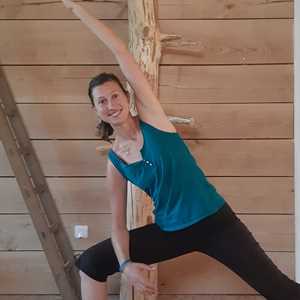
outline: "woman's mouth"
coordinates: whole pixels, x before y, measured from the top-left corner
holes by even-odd
[[[117,111],[109,115],[110,117],[114,117],[114,118],[118,116],[120,114],[122,110],[118,110],[120,111]]]

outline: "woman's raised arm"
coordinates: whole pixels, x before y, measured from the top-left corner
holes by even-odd
[[[166,117],[165,113],[153,91],[147,79],[129,51],[125,43],[108,27],[104,23],[88,13],[83,7],[70,0],[62,0],[65,6],[70,9],[114,54],[120,66],[121,70],[135,92],[137,102],[136,104],[140,115],[141,110],[142,112],[148,115],[156,116],[157,118]]]
[[[96,18],[88,13],[82,6],[70,0],[62,0],[65,6],[70,9],[101,41],[117,56],[124,51],[125,51],[126,47],[125,43],[107,26]]]

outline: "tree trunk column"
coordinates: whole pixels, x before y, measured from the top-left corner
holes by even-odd
[[[159,72],[159,64],[161,56],[161,52],[160,33],[157,18],[157,10],[158,6],[156,0],[130,0],[128,3],[129,42],[129,49],[132,54],[147,78],[156,96],[158,96]],[[134,185],[128,182],[128,188],[127,225],[130,230],[154,222],[154,217],[152,213],[153,205],[151,200],[147,194]],[[141,293],[132,288],[128,282],[126,282],[126,278],[122,274],[121,285],[120,299],[133,300],[156,300],[155,296],[148,296]],[[157,268],[153,271],[147,272],[149,275],[149,280],[157,286]],[[134,103],[134,95],[131,89],[131,103]]]

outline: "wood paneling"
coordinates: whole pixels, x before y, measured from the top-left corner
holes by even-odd
[[[60,295],[56,295],[54,294],[52,295],[0,295],[0,300],[63,300],[63,299]],[[110,294],[108,297],[108,300],[119,300],[119,295]],[[257,296],[253,296],[253,297],[249,299],[254,300],[261,300],[262,298],[254,298]],[[166,300],[169,298],[163,298],[162,299]],[[240,298],[243,300],[245,299]]]
[[[263,2],[259,0],[254,0],[250,1],[244,0],[231,0],[229,4],[226,0],[204,0],[200,2],[196,0],[182,1],[184,0],[159,0],[159,18],[172,19],[172,18],[181,19],[191,19],[212,18],[214,19],[223,18],[293,18],[293,1],[277,1]],[[75,19],[76,17],[67,10],[62,8],[62,4],[58,1],[40,0],[24,0],[19,2],[8,0],[0,0],[0,5],[2,8],[0,12],[0,19]],[[87,10],[99,18],[104,19],[123,19],[127,18],[127,10],[122,1],[104,1],[99,2],[79,1]]]
[[[203,170],[207,176],[293,176],[293,141],[276,139],[272,140],[260,140],[191,140],[185,141],[191,152],[195,157],[199,165]],[[106,159],[107,155],[98,153],[95,148],[104,142],[100,141],[80,140],[64,141],[66,140],[51,140],[41,141],[35,140],[33,144],[41,163],[43,169],[46,176],[106,176]],[[12,176],[13,174],[6,157],[2,144],[0,144],[0,176]]]
[[[205,171],[206,175],[211,176],[293,176],[293,140],[267,140],[201,140],[187,141],[189,148],[199,164]]]
[[[0,58],[2,64],[97,64],[108,64],[117,63],[112,53],[94,35],[89,32],[79,20],[69,21],[59,20],[54,22],[45,20],[41,21],[0,21]],[[105,21],[123,40],[127,42],[127,21]]]
[[[182,138],[191,139],[204,139],[208,138],[212,139],[251,138],[292,138],[293,132],[293,105],[286,103],[278,103],[273,105],[267,104],[163,104],[163,108],[168,115],[174,116],[193,117],[194,121],[193,126],[177,125],[176,126]],[[95,112],[89,104],[19,104],[19,108],[29,134],[30,138],[35,139],[99,139],[96,135],[96,128],[97,120]]]
[[[158,300],[261,300],[265,299],[265,298],[261,296],[249,295],[244,296],[240,295],[239,296],[233,295],[184,295],[180,295],[176,294],[178,295],[160,295],[158,296]]]
[[[252,288],[226,267],[212,258],[200,253],[193,252],[161,263],[159,265],[159,289],[162,294],[206,294],[210,295],[217,294],[257,294]],[[59,292],[56,287],[43,252],[37,251],[33,252],[29,251],[17,251],[15,252],[0,252],[0,258],[1,262],[0,267],[1,280],[0,291],[1,294],[55,294]],[[267,253],[280,269],[291,278],[295,277],[292,266],[294,265],[294,254],[285,252],[269,252]],[[116,294],[119,290],[119,285],[120,273],[116,273],[108,278],[108,292]]]
[[[229,295],[231,296],[225,295],[159,295],[157,300],[262,300],[266,299],[261,296],[249,295],[244,296],[238,295],[239,296],[233,295]],[[60,296],[56,295],[21,295],[23,296],[17,295],[5,295],[1,296],[0,294],[0,300],[63,300]],[[108,296],[108,300],[119,300],[119,295],[115,295],[111,294]]]
[[[294,251],[294,217],[287,215],[237,215],[241,220],[251,231],[265,251]],[[111,223],[111,214],[98,214],[65,214],[61,215],[62,220],[72,244],[73,250],[84,250],[100,241],[110,237]],[[36,233],[29,215],[0,215],[1,240],[0,241],[0,251],[19,251],[42,250],[40,242]],[[74,238],[74,228],[75,224],[88,225],[89,229],[89,235],[88,239],[78,239]]]
[[[293,65],[230,65],[218,66],[213,65],[209,66],[160,66],[160,82],[159,91],[161,103],[182,103],[186,104],[207,103],[250,103],[293,102]],[[124,78],[121,74],[120,69],[115,66],[5,66],[4,70],[18,103],[90,103],[87,93],[88,82],[94,76],[102,72],[114,72],[124,83]]]
[[[157,299],[160,300],[264,300],[265,298],[261,296],[253,295],[248,295],[244,296],[240,295],[236,296],[237,295],[229,295],[231,296],[225,295],[187,295],[183,294],[185,295],[159,295]],[[63,300],[60,296],[56,295],[21,295],[23,296],[15,295],[5,295],[1,296],[0,294],[0,300]],[[119,300],[119,295],[110,294],[108,297],[108,300]]]
[[[258,214],[267,213],[271,214],[274,213],[283,214],[290,213],[294,214],[294,181],[293,177],[258,177],[209,177],[208,179],[216,188],[219,192],[231,205],[235,212],[240,213]]]
[[[294,214],[294,183],[292,177],[220,177],[208,177],[209,180],[230,204],[236,213],[249,214]],[[110,204],[110,198],[105,189],[105,178],[99,177],[94,178],[90,177],[68,178],[47,178],[48,185],[53,195],[60,213],[111,213]],[[18,186],[14,178],[2,178],[0,180],[0,186],[1,194],[0,209],[1,213],[5,214],[28,213],[25,203],[21,196]]]
[[[214,65],[206,66],[161,66],[160,87],[160,96],[161,102],[176,103],[249,103],[253,102],[257,103],[262,102],[293,102],[293,67],[290,65],[273,65],[230,65],[218,66]]]
[[[233,294],[239,293],[242,294],[256,294],[255,290],[247,284],[234,273],[222,264],[207,256],[196,252],[191,254],[186,255],[160,263],[159,266],[159,288],[161,294]],[[283,272],[290,278],[294,278],[293,265],[294,255],[290,253],[279,253],[273,252],[267,254],[279,268]]]
[[[162,32],[170,34],[178,34],[184,37],[184,41],[193,41],[193,45],[189,46],[190,53],[177,54],[172,51],[172,42],[167,46],[171,49],[162,56],[161,64],[252,64],[289,63],[293,63],[292,42],[292,19],[256,19],[254,20],[161,20],[160,25]],[[10,21],[0,21],[0,58],[3,64],[115,64],[116,60],[106,46],[84,27],[79,20],[68,21],[64,20],[59,20],[55,22],[46,20],[40,21],[27,21],[14,20]],[[113,20],[115,21],[105,21],[123,40],[127,42],[127,26],[126,21]],[[12,40],[12,36],[18,37]]]
[[[110,200],[106,192],[105,182],[106,178],[98,177],[94,178],[84,177],[78,178],[47,178],[47,182],[60,213],[111,213]],[[0,178],[0,189],[2,193],[0,204],[0,209],[1,213],[28,213],[28,211],[24,201],[22,198],[19,188],[14,178]]]
[[[160,100],[168,114],[185,117],[195,117],[195,126],[176,125],[180,134],[210,181],[238,214],[280,269],[290,277],[294,278],[294,241],[293,96],[293,1],[227,0],[159,0],[160,29],[163,33],[183,35],[182,54],[175,53],[172,42],[168,44],[161,61],[159,93]],[[94,149],[103,142],[95,135],[96,118],[87,95],[88,81],[102,71],[115,73],[125,82],[116,61],[108,49],[72,14],[59,1],[37,0],[0,0],[0,64],[4,65],[4,69],[46,175],[50,187],[75,251],[79,253],[91,245],[110,236],[110,199],[105,190],[106,156]],[[0,300],[61,300],[26,207],[14,178],[9,165],[0,142],[0,262]],[[223,265],[203,254],[192,253],[159,264],[159,300],[264,300],[257,293]],[[122,1],[80,1],[92,14],[104,20],[123,40],[127,42],[127,8]],[[119,273],[109,278],[109,300],[119,300]],[[89,224],[89,239],[74,240],[73,236],[74,224]]]
[[[17,251],[15,252],[0,252],[0,259],[3,263],[0,267],[1,280],[0,291],[1,294],[57,294],[58,290],[49,267],[44,253],[40,251]],[[108,278],[108,289],[109,293],[118,293],[119,287],[120,273],[116,273]],[[287,260],[291,258],[283,258]]]
[[[182,55],[172,51],[172,43],[169,43],[170,50],[162,56],[161,64],[252,64],[265,63],[290,63],[293,61],[292,44],[292,20],[288,19],[274,20],[257,20],[212,20],[193,20],[171,21],[167,20],[161,21],[162,32],[166,32],[170,34],[178,34],[184,37],[184,41],[193,41],[193,46],[189,46],[189,51]]]

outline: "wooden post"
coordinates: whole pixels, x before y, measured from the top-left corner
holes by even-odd
[[[159,65],[161,54],[160,34],[157,19],[157,10],[158,6],[156,0],[130,0],[128,3],[129,40],[129,47],[130,51],[146,76],[152,87],[155,94],[158,95],[159,69]],[[142,226],[154,222],[154,217],[152,213],[153,207],[151,199],[147,199],[147,194],[129,182],[128,185],[128,202],[127,212],[128,228],[130,229]],[[135,290],[127,283],[123,275],[121,281],[121,286],[120,299],[148,300],[155,300],[156,296],[149,296],[142,294]],[[148,272],[150,281],[157,286],[157,268],[153,271]],[[135,96],[131,92],[131,97]],[[134,98],[130,100],[134,103]]]
[[[181,54],[191,55],[194,53],[186,47],[194,46],[194,42],[187,42],[183,43],[182,36],[171,34],[160,33],[158,18],[158,4],[157,0],[130,0],[128,3],[129,42],[129,49],[132,54],[144,73],[152,87],[154,93],[158,97],[159,75],[159,68],[162,52],[167,52],[176,51]],[[147,194],[128,181],[127,227],[131,229],[145,225],[154,222],[154,217],[152,213],[153,207],[152,203]],[[124,276],[121,276],[121,282],[120,299],[129,300],[155,300],[157,296],[147,296],[136,291],[129,284]],[[149,272],[149,280],[158,287],[158,275],[157,264],[154,271]],[[169,119],[174,123],[188,123],[192,126],[193,118],[186,119],[173,117]],[[126,84],[131,96],[130,102],[133,115],[137,114],[134,104],[134,94],[129,84]]]

